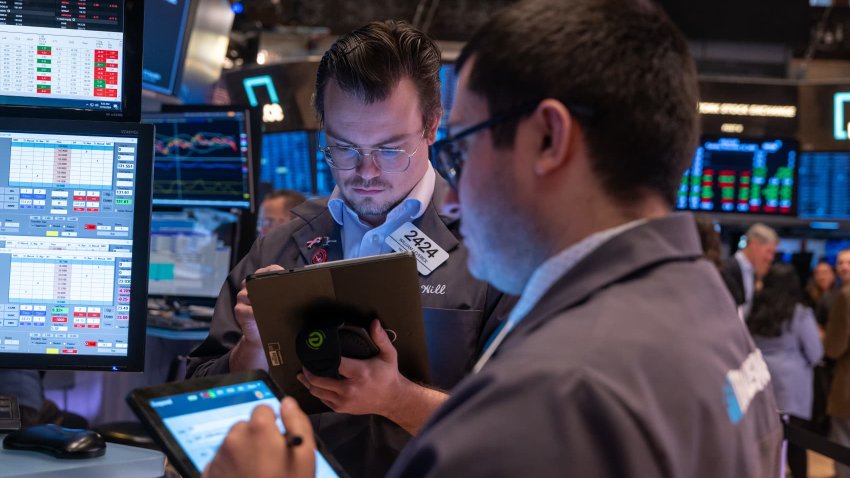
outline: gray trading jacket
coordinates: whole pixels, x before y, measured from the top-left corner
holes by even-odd
[[[445,309],[437,314],[430,314],[425,324],[433,384],[444,389],[450,389],[470,370],[484,342],[507,314],[514,301],[469,275],[466,264],[467,251],[459,239],[459,221],[440,215],[443,199],[448,190],[448,184],[438,176],[432,200],[425,213],[413,223],[451,255],[449,259],[427,277],[420,276],[423,308]],[[317,237],[327,236],[336,241],[326,248],[328,261],[343,259],[341,228],[333,219],[325,201],[309,201],[293,209],[296,220],[277,228],[264,238],[257,240],[246,256],[229,275],[217,301],[209,336],[190,356],[188,377],[229,373],[229,352],[241,338],[241,331],[235,319],[233,309],[241,281],[260,267],[278,264],[288,269],[308,265],[317,249],[307,249],[307,243]],[[408,434],[382,417],[321,414],[313,417],[319,435],[330,451],[352,477],[384,475],[403,446],[410,438]]]
[[[693,219],[689,214],[677,214],[630,229],[601,246],[564,275],[506,339],[480,373],[467,377],[454,389],[451,397],[403,452],[389,474],[395,477],[680,477],[779,477],[782,430],[769,382],[742,364],[749,358],[759,356],[716,269],[703,259]],[[730,377],[750,386],[730,389]]]

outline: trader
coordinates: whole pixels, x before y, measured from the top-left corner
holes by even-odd
[[[433,383],[446,391],[470,370],[482,345],[479,339],[495,329],[502,293],[471,277],[466,269],[467,251],[460,239],[458,218],[441,213],[449,186],[434,172],[428,157],[428,147],[434,141],[441,114],[439,70],[441,55],[434,41],[404,22],[373,22],[340,38],[322,58],[317,74],[315,108],[328,137],[323,152],[338,185],[327,202],[309,201],[291,210],[296,219],[275,229],[254,244],[247,257],[230,273],[217,302],[209,337],[192,353],[188,375],[199,376],[268,367],[243,279],[250,273],[270,268],[296,268],[307,264],[394,252],[385,239],[410,222],[432,243],[449,253],[446,262],[429,264],[432,273],[420,276],[423,307],[446,309],[434,318],[441,323],[425,323],[429,341],[445,353],[430,357]],[[338,414],[323,414],[314,418],[320,436],[352,476],[384,476],[400,449],[445,399],[446,393],[410,381],[399,373],[394,350],[384,330],[373,325],[371,336],[382,352],[375,359],[363,361],[344,359],[339,369],[344,381],[317,377],[306,372],[301,378],[310,391]]]

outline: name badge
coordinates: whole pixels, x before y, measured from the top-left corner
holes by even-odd
[[[385,241],[395,252],[401,252],[410,251],[414,253],[417,261],[417,269],[420,274],[426,277],[449,258],[449,254],[434,241],[415,226],[411,222],[407,222],[394,232],[387,237]]]

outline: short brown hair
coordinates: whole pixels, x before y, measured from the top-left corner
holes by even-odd
[[[343,91],[354,94],[369,104],[386,99],[404,76],[410,78],[414,83],[418,92],[424,127],[429,129],[441,112],[440,79],[439,75],[441,56],[440,48],[429,37],[406,22],[390,20],[370,23],[339,38],[324,55],[318,68],[314,98],[314,107],[320,123],[324,124],[324,89],[332,78]]]

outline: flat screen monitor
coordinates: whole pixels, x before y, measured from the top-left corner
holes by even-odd
[[[292,132],[264,134],[263,139],[263,157],[261,161],[261,182],[268,184],[271,189],[286,189],[295,190],[309,196],[329,196],[333,190],[335,183],[329,167],[318,150],[318,145],[323,143],[323,133],[312,131],[290,131]]]
[[[192,7],[194,2],[190,0],[146,0],[144,16],[144,50],[142,76],[142,86],[150,90],[166,95],[177,96],[180,82],[181,69],[186,50],[189,26],[194,12]]]
[[[850,152],[807,152],[800,154],[799,167],[798,209],[799,217],[805,219],[850,219]]]
[[[151,226],[149,294],[168,297],[191,298],[217,298],[230,269],[233,239],[237,217],[227,212],[210,209],[200,209],[171,212],[153,211]]]
[[[0,293],[0,367],[35,369],[98,369],[139,371],[143,368],[148,274],[148,250],[153,129],[150,125],[85,121],[0,118]]]
[[[69,118],[138,120],[141,100],[142,0],[17,0],[2,2],[0,10],[0,63],[3,73],[0,83],[0,114],[4,115]]]
[[[779,139],[755,139],[715,136],[703,136],[691,166],[684,175],[678,191],[677,208],[707,212],[793,216],[796,212],[796,195],[797,145],[793,140]]]
[[[448,120],[451,111],[451,107],[454,102],[454,97],[457,84],[457,76],[454,64],[450,64],[446,63],[441,65],[440,71],[441,89],[441,101],[443,110],[441,119],[437,133],[437,139],[444,139],[447,135]]]
[[[214,207],[251,209],[253,197],[253,173],[250,123],[245,112],[238,110],[217,112],[207,111],[151,114],[145,115],[144,121],[156,125],[153,204],[159,206],[198,207]]]

